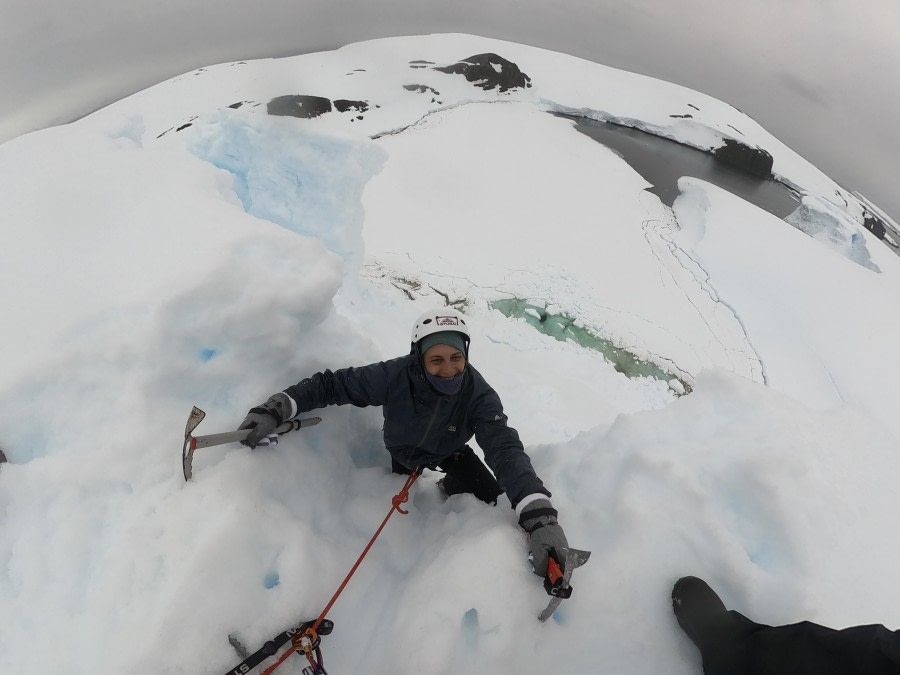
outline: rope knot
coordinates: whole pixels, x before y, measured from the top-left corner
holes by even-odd
[[[408,501],[408,491],[402,491],[396,495],[392,499],[392,504],[393,508],[401,514],[406,515],[409,513],[408,510],[405,510],[400,506]]]

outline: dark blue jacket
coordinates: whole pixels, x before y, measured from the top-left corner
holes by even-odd
[[[536,493],[551,495],[536,474],[515,429],[509,426],[498,394],[470,364],[466,365],[462,387],[457,394],[447,396],[439,393],[428,383],[416,354],[364,366],[318,373],[284,390],[298,405],[298,414],[329,405],[382,406],[384,419],[383,431],[386,448],[397,462],[408,468],[435,467],[475,436],[489,466],[514,507],[525,496]]]

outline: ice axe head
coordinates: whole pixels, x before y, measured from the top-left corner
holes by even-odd
[[[193,453],[197,449],[237,442],[244,442],[251,433],[251,429],[247,428],[226,432],[197,436],[193,436],[192,432],[204,418],[206,414],[198,408],[194,406],[186,424],[182,458],[184,478],[187,482],[192,477],[192,463]],[[320,417],[312,417],[301,419],[293,419],[283,423],[274,430],[275,435],[285,434],[291,431],[315,425],[322,421]]]
[[[206,413],[194,405],[187,421],[185,429],[185,436],[182,455],[183,470],[185,482],[192,477],[192,463],[193,453],[196,448],[195,440],[191,434],[194,430],[205,417]]]

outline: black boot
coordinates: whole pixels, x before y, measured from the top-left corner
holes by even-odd
[[[722,625],[729,622],[730,616],[723,602],[707,583],[696,577],[688,576],[680,579],[675,583],[672,592],[673,611],[681,628],[701,651],[715,637]]]

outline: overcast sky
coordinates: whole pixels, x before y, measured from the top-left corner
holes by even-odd
[[[386,0],[265,0],[255,3],[233,0],[78,0],[4,0],[0,9],[0,88],[6,106],[0,115],[0,142],[36,128],[66,122],[138,90],[201,66],[227,61],[319,51],[370,38],[437,32],[465,32],[519,42],[579,56],[596,62],[672,81],[712,95],[741,109],[848,189],[859,190],[899,221],[900,109],[900,49],[895,34],[900,21],[900,3],[895,0],[702,0],[553,0]]]

